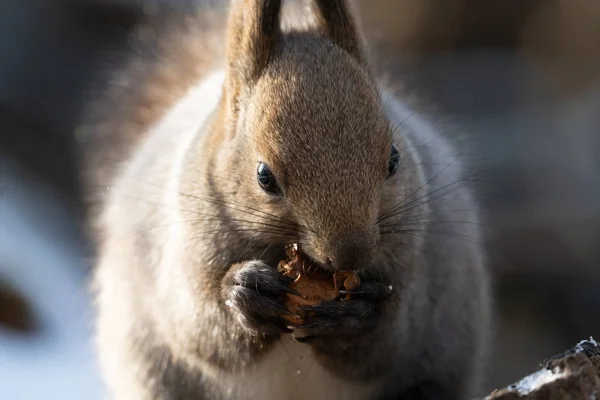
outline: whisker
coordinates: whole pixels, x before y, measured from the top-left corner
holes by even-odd
[[[384,241],[381,241],[381,246],[389,251],[394,252],[398,251],[399,249],[401,250],[412,251],[416,251],[424,257],[428,256],[427,255],[424,249],[419,247],[413,246],[411,246],[406,243],[393,243],[393,247],[392,248],[392,244]]]
[[[394,212],[395,208],[401,206],[409,199],[424,188],[445,171],[459,158],[457,157],[450,163],[431,178],[429,179],[418,188],[409,195],[402,200],[399,204],[391,209],[383,213],[381,217],[378,220],[378,222],[386,218],[389,213]]]
[[[243,232],[265,233],[270,234],[286,236],[290,238],[294,237],[292,234],[288,235],[282,232],[274,230],[259,230],[252,228],[236,228],[234,229],[217,229],[202,231],[198,231],[192,236],[189,238],[195,238],[201,236],[201,235],[216,234],[236,233]]]
[[[437,221],[410,221],[394,223],[381,225],[382,228],[390,228],[407,226],[425,224],[466,224],[486,226],[486,224],[482,222],[478,221],[457,221],[453,220],[447,221],[439,220],[441,221]]]
[[[271,241],[260,254],[258,257],[258,259],[262,259],[267,252],[273,245],[273,244]]]
[[[412,218],[427,216],[433,216],[437,215],[444,216],[448,214],[449,213],[456,213],[467,212],[471,213],[476,212],[479,210],[475,208],[462,208],[464,209],[459,209],[443,210],[443,212],[437,211],[432,211],[421,213],[408,215],[399,220],[406,220]],[[456,199],[446,199],[449,200],[458,200]]]
[[[443,230],[427,229],[420,230],[412,229],[405,229],[389,232],[382,232],[381,235],[392,234],[406,234],[416,236],[425,239],[425,236],[416,234],[417,232],[421,232],[425,234],[436,234],[443,235],[456,238],[461,238],[470,241],[471,243],[483,246],[483,244],[479,238],[472,237],[468,235],[462,234],[456,232],[442,231]]]
[[[449,190],[452,186],[463,183],[471,183],[476,182],[486,177],[493,176],[492,172],[488,174],[473,178],[469,176],[469,177],[459,179],[434,190],[419,197],[403,205],[404,200],[394,207],[384,215],[379,218],[376,222],[380,222],[391,217],[428,203],[432,201],[441,199],[445,195],[452,193],[461,188],[461,185]],[[426,198],[444,190],[448,188],[447,192],[435,197],[427,199]],[[468,199],[453,198],[448,200],[458,201],[460,200],[467,201]],[[424,199],[425,200],[419,203],[419,201]]]
[[[401,120],[398,124],[392,131],[392,136],[402,125],[412,117],[426,108],[426,106],[424,105],[414,110],[407,116]]]
[[[134,197],[134,196],[125,195],[125,197],[138,201],[159,206],[165,208],[180,211],[184,213],[188,213],[196,215],[211,217],[215,218],[216,216],[212,214],[200,212],[195,210],[191,210],[179,207],[175,207],[164,204],[146,199]],[[290,226],[271,224],[264,222],[259,223],[268,226],[272,226],[287,229],[291,231],[298,231],[302,232],[304,227],[298,224],[291,222],[288,224],[292,226]],[[253,216],[259,218],[264,218],[262,215],[257,215],[245,210],[239,210],[235,208],[231,208],[234,210],[239,211],[248,215]],[[222,220],[241,221],[239,222],[246,221],[250,223],[251,221],[233,218],[224,217]],[[266,217],[265,219],[269,221],[273,221],[274,220]],[[284,221],[274,221],[275,222],[286,222]]]
[[[198,196],[167,188],[161,186],[138,178],[130,178],[145,184],[164,190],[170,191],[177,194],[181,196],[188,197],[197,200],[217,205],[228,205],[237,207],[241,207],[243,209],[237,209],[230,207],[232,209],[243,212],[245,211],[244,208],[256,212],[272,219],[277,222],[284,221],[282,222],[293,223],[293,221],[288,220],[271,213],[251,207],[247,206],[243,204],[231,201],[220,200],[216,200],[212,198]]]
[[[256,225],[280,229],[283,231],[287,231],[291,233],[296,232],[293,228],[257,221],[252,221],[240,219],[224,217],[214,216],[211,218],[197,218],[177,221],[164,224],[145,229],[137,230],[138,233],[143,233],[184,223],[204,222],[217,221],[237,222],[241,224],[244,223],[252,225]]]
[[[229,247],[225,246],[222,251],[220,251],[213,256],[207,263],[209,265],[213,264],[217,259],[225,254],[230,252],[231,250]],[[192,240],[188,240],[186,244],[189,244],[191,241]],[[230,265],[229,265],[224,266],[229,269]]]

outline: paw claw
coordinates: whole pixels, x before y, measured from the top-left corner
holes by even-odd
[[[296,329],[305,329],[309,330],[318,327],[318,324],[312,323],[308,323],[310,324],[305,324],[297,326]]]
[[[234,266],[231,271],[224,287],[225,303],[238,317],[244,327],[251,331],[274,333],[289,333],[294,332],[287,326],[295,321],[302,323],[301,317],[288,309],[285,305],[286,293],[301,295],[289,287],[290,278],[281,275],[272,267],[260,261],[252,261]]]
[[[347,290],[343,289],[338,291],[343,295],[358,296],[362,298],[375,301],[384,299],[390,295],[392,291],[392,286],[380,283],[370,282],[364,282],[358,290]]]
[[[312,336],[308,336],[298,337],[294,335],[292,335],[293,339],[298,342],[300,343],[304,343],[305,344],[314,342],[318,339],[316,337]]]
[[[311,312],[317,313],[320,311],[324,310],[324,307],[319,305],[315,305],[313,306],[303,306],[299,307],[299,310],[304,313]]]
[[[363,291],[355,291],[339,290],[339,293],[342,294],[346,295],[347,294],[353,295],[364,294],[367,292]]]

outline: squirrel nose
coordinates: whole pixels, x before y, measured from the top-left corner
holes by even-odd
[[[327,258],[332,268],[336,270],[359,270],[368,267],[372,260],[374,255],[375,245],[373,234],[359,232],[335,237],[327,253]]]

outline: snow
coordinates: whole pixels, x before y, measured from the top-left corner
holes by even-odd
[[[537,389],[547,384],[555,381],[562,378],[566,377],[568,373],[564,371],[552,370],[546,369],[542,369],[524,378],[520,381],[510,387],[513,391],[517,391],[521,396],[527,395]]]
[[[508,387],[506,391],[515,392],[520,396],[525,396],[545,385],[565,377],[568,375],[568,372],[556,369],[552,370],[546,369],[542,369],[527,376],[516,383]],[[488,400],[491,396],[486,397]]]
[[[57,400],[98,400],[103,398],[103,389],[94,360],[91,339],[92,316],[83,273],[79,273],[84,257],[83,252],[68,237],[73,231],[68,222],[68,212],[60,207],[54,196],[38,183],[21,174],[4,160],[0,159],[2,170],[0,178],[0,277],[8,281],[33,302],[34,311],[39,318],[43,330],[36,336],[26,338],[0,328],[0,398],[26,400],[32,399]]]
[[[600,346],[600,344],[593,339],[594,338],[590,336],[590,339],[588,340],[583,340],[578,343],[575,348],[575,352],[576,354],[585,351],[583,345],[587,343],[591,343],[593,346],[598,347]]]

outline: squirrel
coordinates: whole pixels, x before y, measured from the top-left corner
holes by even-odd
[[[111,109],[97,125],[89,124],[82,140],[90,149],[88,182],[104,187],[94,219],[97,257],[93,281],[97,311],[96,338],[99,364],[111,399],[466,399],[480,386],[490,334],[490,286],[477,203],[452,145],[427,118],[423,118],[383,85],[369,64],[368,52],[350,5],[342,0],[310,0],[306,20],[296,26],[286,25],[281,0],[238,0],[231,3],[223,29],[205,13],[175,26],[155,59],[140,59],[131,64],[129,77],[114,81],[122,86],[102,99]],[[362,283],[349,300],[325,302],[308,308],[311,313],[300,326],[288,326],[284,301],[291,281],[276,270],[290,244],[297,244],[306,256],[326,271],[357,271]],[[221,37],[207,34],[209,24]]]

